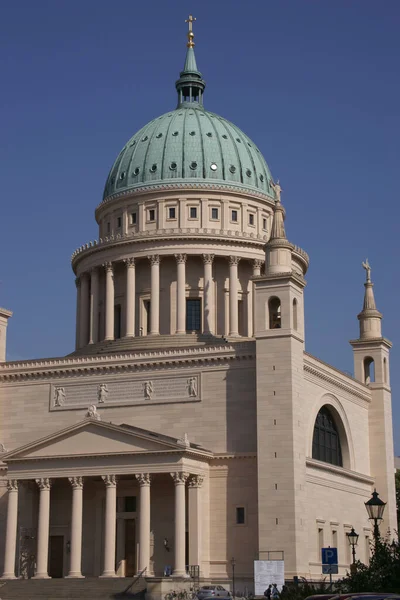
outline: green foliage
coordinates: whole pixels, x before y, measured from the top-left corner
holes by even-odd
[[[305,578],[300,578],[298,585],[290,584],[287,588],[286,592],[280,596],[281,600],[302,600],[312,595],[319,594],[324,594],[329,593],[330,589],[330,585],[328,580],[324,579],[318,582],[310,582]]]
[[[348,573],[347,576],[340,581],[340,587],[343,592],[371,592],[400,593],[400,545],[398,541],[394,541],[391,543],[387,540],[379,539],[374,546],[372,555],[369,566],[365,565],[358,561],[353,573]]]
[[[397,470],[395,475],[396,495],[397,515],[398,532],[400,533],[400,470]]]

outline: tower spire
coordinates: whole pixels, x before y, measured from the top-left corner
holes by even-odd
[[[193,106],[203,104],[203,94],[205,87],[205,82],[202,78],[201,74],[198,70],[194,50],[194,41],[193,22],[197,20],[191,14],[185,22],[188,23],[187,44],[187,52],[183,71],[181,71],[179,80],[176,83],[176,87],[178,94],[178,107],[189,103]]]
[[[366,272],[366,281],[364,284],[365,290],[363,308],[361,312],[359,313],[358,318],[360,322],[360,339],[380,338],[382,336],[381,329],[381,324],[382,314],[377,310],[373,290],[373,284],[371,278],[371,267],[367,258],[362,264],[362,266]]]

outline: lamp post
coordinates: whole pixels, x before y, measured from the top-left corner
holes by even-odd
[[[355,547],[357,546],[358,542],[359,535],[355,531],[353,526],[350,532],[346,534],[348,539],[349,545],[351,546],[352,552],[352,561],[351,570],[354,571],[355,569],[356,558],[356,554]]]
[[[369,520],[373,521],[374,525],[373,535],[374,535],[375,544],[377,543],[380,537],[378,522],[382,520],[386,504],[380,499],[378,494],[375,489],[369,501],[365,502],[365,504],[368,514]]]
[[[234,558],[235,557],[232,557],[230,563],[231,561],[232,571],[232,590],[233,600],[235,597],[235,570],[236,562]]]

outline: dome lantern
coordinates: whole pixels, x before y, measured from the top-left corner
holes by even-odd
[[[188,37],[186,58],[183,71],[181,71],[179,80],[175,83],[178,94],[178,108],[188,103],[190,104],[195,103],[202,106],[203,104],[203,94],[205,87],[205,82],[202,78],[202,74],[198,70],[194,50],[194,35],[192,26],[194,21],[197,19],[190,15],[186,21],[189,27],[187,37]]]

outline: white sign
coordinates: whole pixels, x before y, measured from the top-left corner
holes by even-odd
[[[284,584],[284,560],[265,560],[263,561],[254,561],[254,571],[255,593],[256,596],[262,596],[270,584],[277,584],[278,589],[280,590]]]

